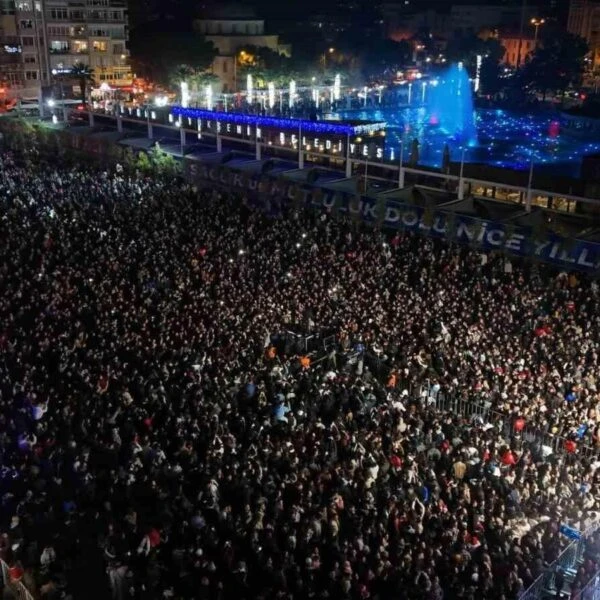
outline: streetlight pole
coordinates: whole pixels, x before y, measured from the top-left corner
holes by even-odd
[[[350,148],[350,134],[347,134],[346,143],[346,153],[345,170],[345,174],[346,178],[350,178],[352,175],[352,166]]]
[[[299,133],[298,146],[299,150],[298,161],[299,169],[303,169],[304,167],[304,154],[302,142],[302,129],[300,124],[299,126]]]
[[[523,40],[525,21],[527,2],[527,0],[523,0],[522,4],[519,37],[518,48],[516,60],[516,68],[519,69],[521,61],[521,57]]]
[[[461,156],[460,171],[459,180],[458,197],[459,201],[464,199],[464,181],[463,177],[464,171],[464,165],[466,148],[463,145]]]
[[[534,168],[534,161],[532,156],[530,163],[527,192],[526,201],[526,206],[525,208],[527,213],[531,212],[532,200],[532,188]]]
[[[404,140],[402,137],[400,144],[400,149],[399,172],[399,188],[403,190],[405,182],[403,161],[404,147]]]
[[[534,27],[535,28],[534,39],[534,48],[537,48],[538,35],[539,27],[545,23],[545,19],[542,19],[532,18],[530,22]]]
[[[327,53],[332,54],[336,51],[335,50],[333,47],[330,47],[327,52],[323,53],[323,70],[325,74],[327,67]]]
[[[68,120],[67,110],[65,105],[65,101],[64,88],[63,81],[56,69],[52,69],[51,73],[52,77],[52,89],[54,94],[55,85],[58,84],[60,92],[60,99],[62,111],[63,121],[66,124]]]

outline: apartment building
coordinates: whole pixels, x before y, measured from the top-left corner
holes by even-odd
[[[567,27],[568,31],[585,39],[589,46],[590,50],[591,67],[596,71],[600,70],[600,0],[571,0],[569,8]]]
[[[128,37],[126,0],[0,0],[0,85],[5,98],[19,97],[23,99],[38,98],[42,87],[53,85],[61,74],[68,73],[75,63],[87,64],[93,71],[96,86],[106,82],[112,88],[132,84],[132,76],[126,44]]]

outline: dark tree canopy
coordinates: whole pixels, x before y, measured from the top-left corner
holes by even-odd
[[[363,70],[366,76],[383,74],[387,71],[396,71],[409,61],[412,53],[411,44],[406,41],[397,42],[390,39],[374,40],[365,46],[361,53],[362,54]]]
[[[207,42],[202,36],[190,30],[172,30],[168,28],[161,30],[161,26],[148,24],[144,27],[139,27],[132,31],[130,41],[130,46],[134,71],[139,75],[148,77],[162,84],[167,84],[171,81],[174,71],[183,64],[195,71],[199,71],[209,68],[216,54],[216,50],[211,42]]]
[[[544,95],[551,91],[564,93],[570,86],[580,83],[584,68],[584,59],[589,50],[587,43],[581,37],[568,33],[551,32],[553,33],[544,37],[530,59],[522,68],[518,78],[521,86],[525,86]]]

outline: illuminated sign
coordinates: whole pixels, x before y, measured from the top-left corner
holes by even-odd
[[[16,54],[21,53],[21,46],[4,45],[3,48],[6,53],[11,54]]]
[[[600,244],[587,241],[568,239],[552,234],[540,238],[531,228],[511,226],[505,223],[482,220],[471,216],[435,209],[430,215],[425,207],[401,203],[381,196],[375,197],[360,196],[281,179],[262,174],[249,174],[230,169],[225,166],[208,166],[193,160],[185,162],[184,173],[188,180],[196,184],[223,185],[226,189],[237,188],[251,194],[256,193],[255,206],[260,207],[256,202],[269,197],[277,198],[303,206],[354,215],[365,221],[393,229],[401,229],[432,237],[445,239],[490,250],[499,250],[514,255],[533,258],[571,270],[575,269],[597,274],[600,267]],[[267,202],[264,209],[272,209],[272,203]],[[573,532],[562,531],[567,536]]]
[[[348,153],[351,157],[381,161],[384,157],[384,123],[352,123],[298,120],[269,117],[174,107],[171,116],[184,117],[197,132],[200,139],[203,134],[257,141],[271,146],[297,150],[300,146],[307,152],[344,156]]]

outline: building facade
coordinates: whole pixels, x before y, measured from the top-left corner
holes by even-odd
[[[41,87],[54,85],[59,77],[69,72],[74,64],[81,63],[92,68],[96,86],[105,82],[113,88],[132,84],[132,77],[127,46],[128,35],[127,8],[125,0],[1,0],[2,12],[0,26],[0,73],[4,98],[39,99]]]
[[[505,53],[503,58],[503,62],[508,65],[515,68],[525,64],[534,51],[537,43],[534,37],[529,34],[525,34],[521,37],[518,33],[507,33],[500,35],[499,40],[502,45],[505,49]]]
[[[460,3],[444,2],[426,7],[421,3],[412,1],[406,4],[389,2],[384,5],[385,19],[394,39],[407,39],[419,31],[427,31],[436,36],[448,39],[464,36],[480,34],[482,31],[500,29],[519,29],[522,18],[524,23],[529,23],[531,18],[544,16],[545,12],[537,7],[534,2],[528,2],[524,7],[522,2],[486,4],[479,2],[468,3],[463,1]]]
[[[568,31],[585,39],[589,46],[590,52],[591,66],[594,71],[600,70],[600,0],[571,0],[569,7],[567,26]]]
[[[278,35],[265,33],[265,20],[257,18],[253,11],[246,7],[233,4],[229,4],[213,10],[200,19],[194,22],[194,29],[205,37],[207,41],[212,42],[218,53],[213,61],[212,68],[213,73],[219,78],[222,92],[229,93],[237,91],[246,85],[239,82],[237,76],[238,54],[239,50],[245,47],[252,47],[267,48],[282,55],[291,56],[291,46],[281,43]]]

